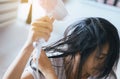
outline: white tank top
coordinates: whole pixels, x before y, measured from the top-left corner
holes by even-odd
[[[66,79],[64,69],[63,62],[63,58],[54,58],[50,59],[52,63],[54,69],[58,77],[58,79]],[[31,67],[30,65],[26,67],[25,70],[26,71],[30,72],[34,78],[35,79],[37,79],[37,72],[32,68]],[[40,79],[45,79],[45,77],[40,73],[39,72]],[[32,63],[32,67],[36,67],[34,63]],[[60,67],[55,67],[58,66]]]

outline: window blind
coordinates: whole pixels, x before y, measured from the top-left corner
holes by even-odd
[[[14,22],[17,16],[18,2],[18,0],[0,0],[0,27],[4,27]]]

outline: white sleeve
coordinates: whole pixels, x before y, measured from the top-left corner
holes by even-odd
[[[25,71],[27,71],[31,73],[34,78],[35,79],[37,79],[37,75],[35,71],[29,66],[25,68]]]

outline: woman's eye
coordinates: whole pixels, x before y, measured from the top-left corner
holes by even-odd
[[[105,57],[99,57],[96,59],[103,59]]]
[[[96,59],[101,60],[105,58],[106,57],[102,56],[100,57],[96,57]]]

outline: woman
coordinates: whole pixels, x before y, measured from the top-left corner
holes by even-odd
[[[113,24],[112,24],[108,21],[102,18],[95,17],[91,17],[78,21],[77,21],[71,25],[67,28],[64,34],[64,38],[60,40],[53,44],[43,47],[43,49],[39,58],[39,73],[40,79],[117,79],[116,74],[115,76],[114,70],[117,66],[117,65],[119,58],[119,36],[117,30]],[[34,56],[30,63],[30,67],[28,67],[24,70],[26,64],[33,50],[34,49],[32,45],[34,41],[35,41],[39,38],[43,38],[47,41],[49,38],[52,31],[52,27],[53,19],[51,19],[46,16],[32,23],[32,30],[31,30],[27,41],[22,50],[20,55],[16,58],[12,65],[9,68],[5,74],[3,78],[4,79],[35,79],[36,75],[36,67],[34,64],[34,60],[36,59]],[[46,56],[46,54],[51,54],[53,55]]]

